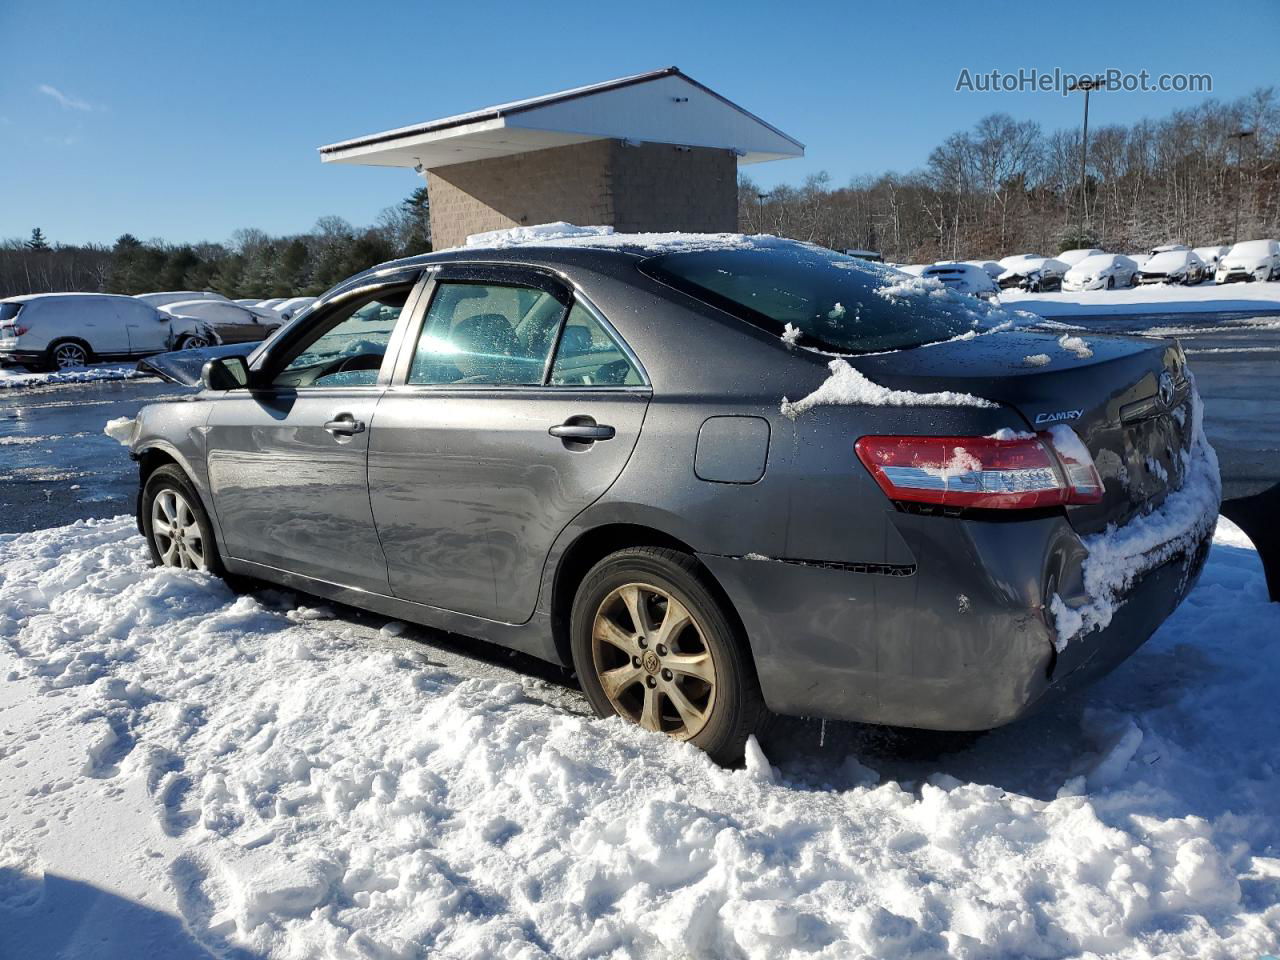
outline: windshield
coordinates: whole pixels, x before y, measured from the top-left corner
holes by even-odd
[[[644,260],[639,267],[644,273],[782,338],[789,325],[802,345],[844,353],[858,353],[894,350],[945,340],[981,327],[989,316],[986,308],[975,299],[949,291],[934,280],[924,280],[840,254],[797,244],[786,248],[732,249],[668,254]]]

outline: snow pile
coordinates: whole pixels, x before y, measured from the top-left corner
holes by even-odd
[[[127,447],[131,446],[137,422],[134,418],[120,417],[107,421],[104,426],[103,432],[122,445]]]
[[[133,365],[115,364],[102,364],[85,367],[45,372],[18,372],[11,369],[0,367],[0,389],[111,381],[147,377],[153,375],[136,369]]]
[[[1085,340],[1077,336],[1065,334],[1058,340],[1059,345],[1063,350],[1072,354],[1079,359],[1087,359],[1093,356],[1093,352]]]
[[[1089,555],[1083,566],[1084,586],[1089,598],[1086,603],[1072,607],[1055,594],[1050,606],[1057,628],[1059,650],[1080,633],[1107,627],[1123,601],[1123,594],[1144,574],[1174,558],[1193,552],[1214,526],[1221,500],[1221,482],[1217,457],[1203,430],[1203,403],[1193,385],[1190,398],[1192,443],[1189,451],[1180,451],[1182,486],[1169,494],[1161,505],[1148,514],[1133,517],[1122,526],[1110,525],[1101,533],[1082,538]],[[1076,445],[1083,446],[1069,427],[1054,427],[1055,446],[1059,441],[1059,430],[1065,431]]]
[[[470,235],[466,238],[465,247],[499,248],[557,240],[588,237],[593,238],[612,235],[615,229],[611,226],[578,226],[562,221],[550,223],[501,229]]]
[[[751,744],[746,770],[720,771],[695,750],[620,723],[589,718],[539,702],[540,681],[468,678],[443,665],[437,649],[382,635],[359,636],[348,620],[290,621],[275,590],[241,597],[201,574],[151,569],[130,517],[0,538],[0,729],[0,806],[0,955],[28,956],[50,926],[123,928],[125,942],[150,943],[134,900],[180,915],[182,928],[220,957],[718,957],[1254,957],[1280,949],[1280,749],[1274,679],[1280,668],[1280,609],[1268,604],[1257,557],[1225,523],[1201,584],[1152,642],[1084,699],[994,733],[962,753],[918,762],[851,748],[834,730],[784,749]],[[86,915],[50,902],[59,873],[122,891]],[[73,749],[63,764],[45,762],[56,742]],[[72,956],[102,955],[88,937]]]
[[[992,402],[969,394],[950,391],[923,393],[891,389],[873,382],[843,359],[837,357],[828,364],[831,374],[816,391],[795,402],[783,398],[781,412],[792,419],[817,405],[922,406],[955,406],[996,407]]]
[[[1038,354],[1028,355],[1023,358],[1023,363],[1029,366],[1043,366],[1052,362],[1048,354]]]
[[[1035,293],[1014,289],[1003,290],[1000,295],[1001,302],[1044,316],[1098,317],[1109,316],[1135,316],[1147,314],[1192,313],[1228,311],[1280,312],[1280,281],[1220,285],[1209,283],[1191,287],[1175,286],[1144,286],[1127,289]]]

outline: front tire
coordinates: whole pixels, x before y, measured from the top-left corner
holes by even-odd
[[[141,507],[143,529],[153,565],[208,572],[219,577],[226,576],[217,547],[212,525],[195,489],[180,467],[166,463],[153,471],[144,483]]]
[[[176,346],[176,350],[199,349],[207,348],[213,345],[211,339],[207,337],[199,335],[189,335],[180,338]]]
[[[583,690],[599,716],[619,716],[646,729],[692,743],[722,765],[741,761],[747,737],[761,727],[767,714],[746,642],[706,583],[693,557],[665,548],[639,547],[619,551],[601,560],[587,573],[575,596],[570,623],[572,656]]]

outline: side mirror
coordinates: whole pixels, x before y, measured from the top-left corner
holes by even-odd
[[[201,380],[205,388],[214,391],[226,391],[246,388],[249,382],[249,371],[245,358],[240,356],[217,357],[206,362],[202,369]]]

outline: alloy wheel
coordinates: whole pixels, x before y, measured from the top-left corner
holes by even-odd
[[[666,590],[650,584],[632,582],[614,589],[599,605],[592,624],[591,639],[592,661],[603,692],[618,714],[648,729],[682,740],[693,738],[705,727],[716,705],[717,679],[715,660],[703,629],[684,604]]]
[[[87,365],[88,356],[86,350],[77,343],[64,343],[55,348],[54,355],[55,364],[58,370]]]
[[[185,338],[182,342],[181,349],[200,349],[205,348],[211,345],[210,340],[203,336],[196,335]]]
[[[167,487],[158,493],[152,503],[151,512],[151,531],[162,565],[182,569],[207,570],[204,547],[204,540],[194,511],[182,493],[175,489]]]

